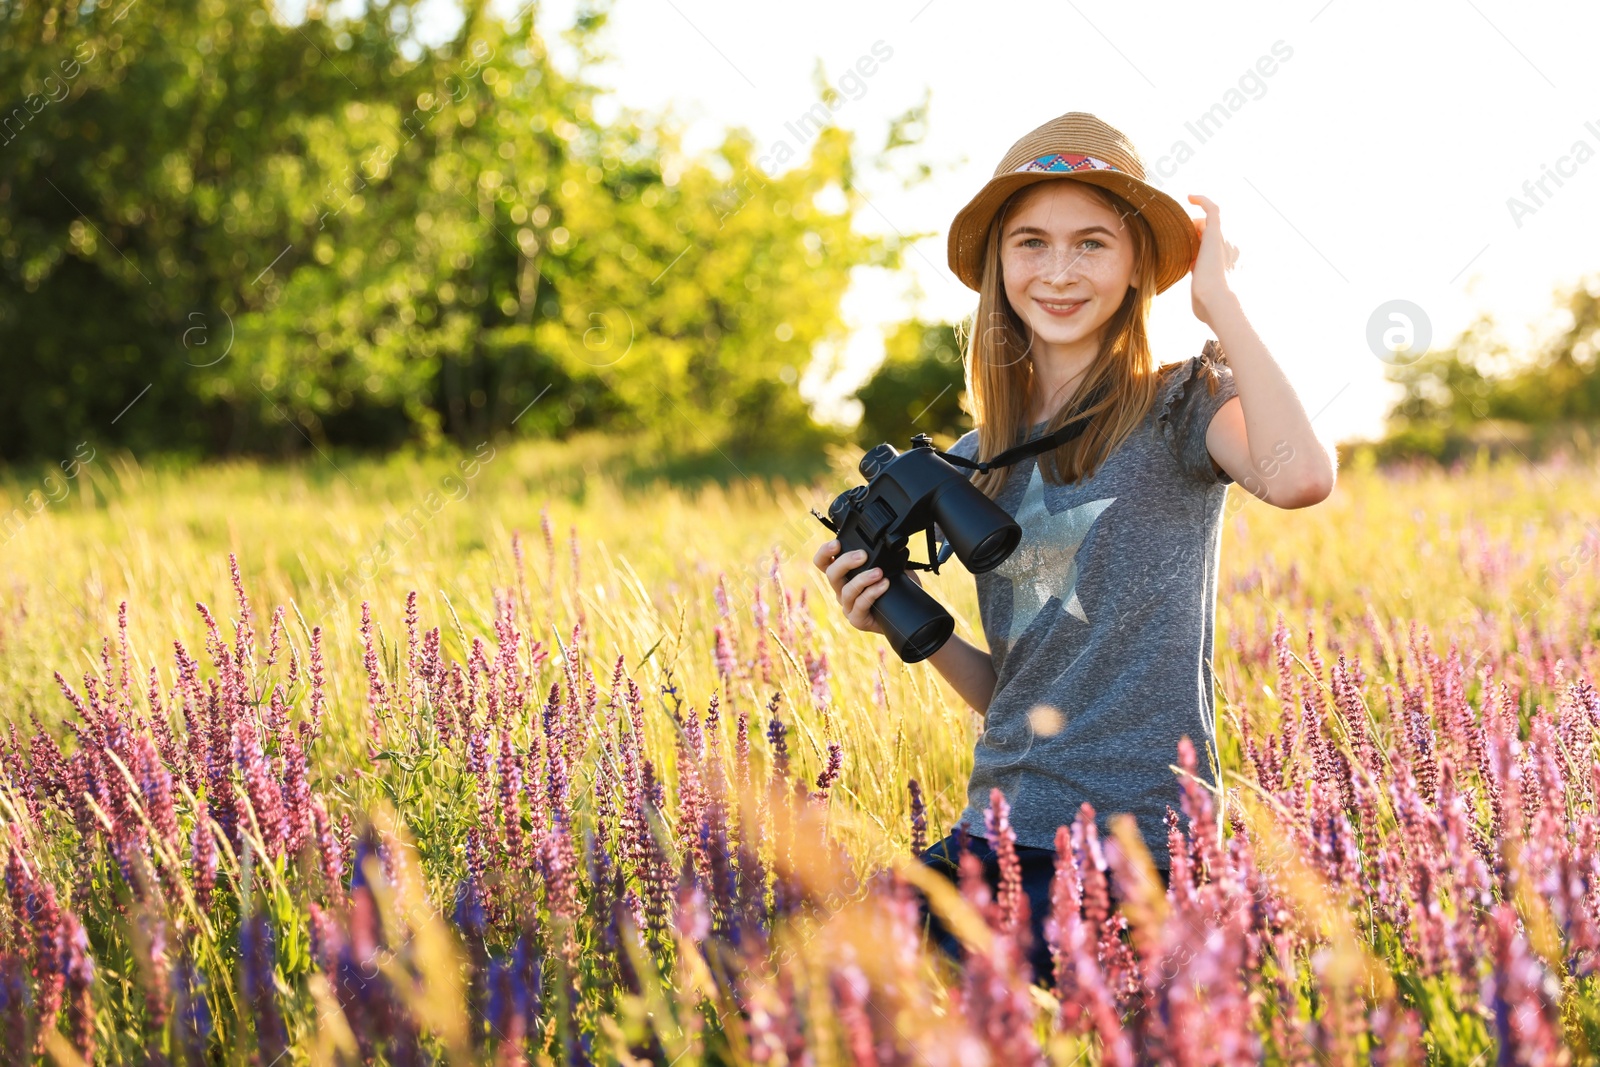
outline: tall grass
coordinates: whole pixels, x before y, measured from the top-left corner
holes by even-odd
[[[1593,980],[1600,906],[1594,862],[1600,768],[1594,744],[1600,489],[1593,472],[1551,465],[1343,472],[1336,496],[1313,511],[1279,513],[1231,491],[1218,612],[1219,752],[1172,753],[1191,775],[1218,761],[1226,788],[1214,796],[1184,773],[1170,895],[1147,893],[1134,838],[1097,839],[1086,813],[1064,813],[1052,926],[1055,973],[1027,975],[1016,893],[969,875],[950,893],[905,862],[915,833],[941,835],[961,811],[977,719],[927,666],[907,666],[844,622],[810,556],[827,534],[805,511],[848,483],[843,470],[821,483],[641,488],[611,474],[599,446],[300,465],[147,470],[126,456],[97,458],[66,499],[33,512],[0,550],[0,692],[7,710],[4,805],[8,897],[0,1012],[17,1059],[35,1049],[108,1061],[258,1062],[476,1060],[744,1062],[1307,1061],[1477,1062],[1581,1054],[1597,1036]],[[962,971],[920,953],[914,882],[971,948]],[[929,582],[965,635],[981,644],[972,582],[959,568]],[[991,797],[994,837],[1006,841],[1004,797]],[[36,483],[13,471],[8,510]]]

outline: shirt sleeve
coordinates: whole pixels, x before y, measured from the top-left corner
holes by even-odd
[[[1189,476],[1207,484],[1234,484],[1228,472],[1215,469],[1206,442],[1206,435],[1213,417],[1227,401],[1238,395],[1231,368],[1227,367],[1225,354],[1216,340],[1208,340],[1200,354],[1172,369],[1159,399],[1159,421],[1166,440],[1181,469]]]

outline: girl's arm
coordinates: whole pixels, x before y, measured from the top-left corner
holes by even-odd
[[[1295,390],[1246,317],[1237,297],[1227,285],[1225,275],[1238,251],[1222,239],[1218,206],[1203,196],[1188,197],[1206,211],[1206,219],[1195,221],[1202,238],[1191,281],[1194,313],[1212,329],[1228,358],[1238,395],[1219,408],[1205,435],[1208,449],[1217,465],[1240,485],[1264,501],[1288,510],[1317,504],[1331,494],[1336,478],[1334,456],[1316,435]]]
[[[871,613],[871,606],[889,585],[878,568],[866,570],[852,579],[846,579],[847,572],[865,561],[866,553],[859,550],[841,555],[838,539],[832,539],[820,545],[814,556],[814,565],[823,571],[851,625],[866,632],[883,634],[882,626]],[[953,634],[928,661],[965,700],[981,715],[985,714],[997,684],[997,678],[990,653],[979,649]],[[905,571],[906,575],[920,586],[922,582],[915,571]]]
[[[985,715],[993,696],[997,680],[991,654],[971,644],[954,633],[928,661],[972,708],[981,715]]]

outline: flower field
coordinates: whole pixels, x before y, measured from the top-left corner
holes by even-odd
[[[1032,975],[1004,796],[989,797],[990,838],[1002,846],[999,892],[971,865],[951,887],[910,858],[955,825],[979,720],[926,664],[907,666],[845,622],[810,555],[828,535],[805,511],[854,481],[844,470],[814,487],[744,480],[698,491],[624,483],[580,445],[481,449],[472,457],[152,471],[120,455],[86,464],[75,493],[29,513],[0,546],[0,859],[0,1057],[9,1062],[153,1064],[450,1063],[893,1064],[1584,1063],[1600,1050],[1600,477],[1562,464],[1345,471],[1325,505],[1282,513],[1230,491],[1218,604],[1218,753],[1185,745],[1171,754],[1181,799],[1168,818],[1173,886],[1164,894],[1130,825],[1100,837],[1091,810],[1064,814],[1049,921],[1052,973]],[[981,644],[972,579],[956,566],[926,583]],[[967,947],[962,967],[923,947],[918,890]],[[8,513],[35,488],[16,471],[0,487]]]

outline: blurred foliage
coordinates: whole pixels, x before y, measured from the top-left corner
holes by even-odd
[[[815,423],[795,386],[816,345],[843,337],[839,303],[855,266],[898,267],[903,241],[854,232],[852,134],[823,127],[798,166],[769,177],[747,132],[734,129],[708,157],[686,158],[671,126],[628,110],[609,126],[595,120],[591,79],[607,5],[583,5],[565,37],[577,59],[575,73],[553,64],[530,4],[509,24],[469,1],[457,37],[436,47],[417,40],[411,4],[374,2],[356,17],[333,16],[313,2],[304,23],[285,24],[266,0],[202,0],[94,5],[0,2],[0,363],[8,388],[0,399],[0,458],[60,458],[85,439],[98,446],[214,454],[481,441],[503,432],[556,437],[597,425],[700,451],[814,449],[839,435]],[[875,166],[910,142],[926,102],[895,121]]]
[[[1447,348],[1431,351],[1414,363],[1389,369],[1388,378],[1404,386],[1404,396],[1390,410],[1384,439],[1360,450],[1379,462],[1421,455],[1449,463],[1484,452],[1492,455],[1520,453],[1532,459],[1560,451],[1588,456],[1600,441],[1600,274],[1557,296],[1568,323],[1546,344],[1528,357],[1518,357],[1497,333],[1493,319],[1483,314]]]
[[[927,432],[937,443],[948,444],[972,427],[970,416],[962,407],[965,385],[961,347],[951,324],[931,324],[913,320],[900,324],[885,340],[886,357],[881,367],[853,395],[863,406],[863,415],[856,434],[857,443],[867,448],[886,441],[903,450],[913,434]]]

